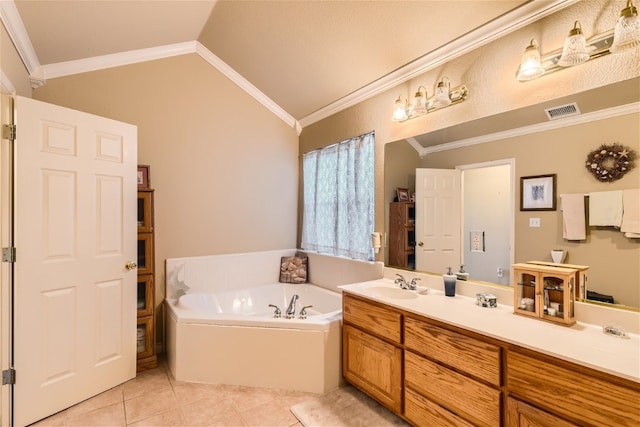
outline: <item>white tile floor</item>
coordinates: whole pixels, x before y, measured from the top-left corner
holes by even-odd
[[[247,426],[300,427],[301,425],[289,410],[290,407],[315,395],[311,393],[295,392],[240,386],[195,384],[176,381],[171,375],[164,362],[160,360],[158,368],[139,374],[136,378],[32,425],[35,426],[192,426]]]

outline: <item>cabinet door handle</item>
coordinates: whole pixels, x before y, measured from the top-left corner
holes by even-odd
[[[138,266],[137,266],[136,262],[130,261],[124,267],[128,270],[133,270],[137,269]]]
[[[423,246],[423,242],[421,240],[419,243],[418,241],[418,246],[422,247]]]

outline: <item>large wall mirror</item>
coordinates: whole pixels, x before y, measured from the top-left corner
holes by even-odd
[[[622,83],[510,113],[462,125],[459,130],[451,128],[385,144],[385,226],[388,231],[389,204],[394,200],[396,188],[408,188],[411,195],[415,190],[416,170],[420,168],[461,169],[462,175],[461,246],[465,267],[471,279],[507,286],[511,285],[511,262],[551,261],[551,249],[562,249],[567,252],[566,263],[589,266],[588,289],[614,298],[616,307],[639,309],[640,305],[640,239],[629,238],[613,227],[587,227],[587,239],[579,241],[569,241],[562,238],[562,213],[559,202],[556,211],[521,211],[519,205],[519,177],[549,174],[557,174],[557,196],[566,193],[584,193],[587,213],[590,192],[640,188],[640,174],[638,166],[619,180],[611,183],[598,182],[585,168],[586,154],[604,144],[618,143],[628,146],[640,154],[640,123],[638,78]],[[548,125],[543,109],[575,101],[582,112],[582,116],[569,119],[563,124]],[[484,253],[474,253],[469,250],[472,232],[484,233]],[[604,105],[592,102],[603,95],[603,90],[607,90]],[[434,271],[417,266],[419,270],[437,274],[443,273],[439,267]],[[532,218],[540,222],[540,227],[529,227]],[[518,132],[511,132],[515,123],[522,124]],[[532,116],[531,123],[523,122],[525,116]],[[387,248],[385,263],[389,265]]]

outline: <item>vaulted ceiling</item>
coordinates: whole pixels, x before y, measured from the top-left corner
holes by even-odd
[[[25,35],[21,44],[27,52],[22,54],[30,73],[47,76],[64,65],[66,74],[72,74],[75,66],[80,70],[87,70],[81,66],[98,58],[128,54],[129,61],[149,49],[169,47],[195,41],[227,65],[298,122],[308,123],[366,97],[374,91],[396,85],[416,71],[424,71],[482,41],[491,39],[575,2],[571,0],[536,1],[516,0],[483,1],[479,0],[459,1],[372,1],[348,0],[326,1],[300,0],[125,0],[2,0],[3,20],[11,35],[21,24]]]

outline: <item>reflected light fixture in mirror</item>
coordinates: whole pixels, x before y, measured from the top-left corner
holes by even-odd
[[[627,0],[627,6],[620,12],[620,17],[616,23],[615,28],[586,39],[582,31],[579,21],[575,21],[575,24],[564,44],[563,49],[558,49],[541,56],[537,41],[532,39],[530,45],[526,48],[515,77],[520,81],[528,81],[559,70],[569,66],[577,65],[614,52],[620,52],[630,48],[640,48],[640,20],[636,9],[631,0]]]
[[[612,52],[616,52],[627,49],[640,46],[640,18],[637,9],[633,4],[631,0],[627,0],[627,5],[621,12],[614,29],[614,42],[610,49]]]
[[[577,65],[587,61],[590,56],[587,50],[586,39],[582,31],[581,25],[579,21],[575,21],[574,28],[570,31],[568,36],[564,43],[562,55],[558,61],[558,65],[564,67]]]

